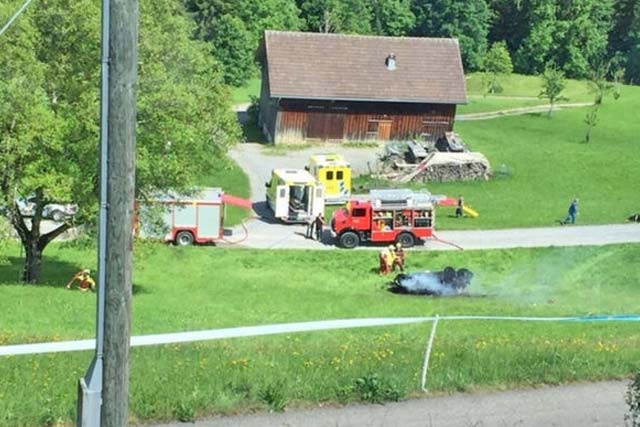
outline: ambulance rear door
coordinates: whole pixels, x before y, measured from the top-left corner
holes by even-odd
[[[276,218],[282,218],[286,219],[288,217],[289,207],[289,190],[288,186],[284,185],[278,185],[276,188],[276,194],[275,203],[274,214]]]
[[[318,214],[322,213],[324,214],[325,203],[324,196],[324,190],[323,186],[318,184],[314,187],[310,187],[313,189],[313,195],[311,207],[311,214],[314,218],[318,216]]]

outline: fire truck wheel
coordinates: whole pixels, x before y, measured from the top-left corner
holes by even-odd
[[[193,244],[194,240],[194,237],[192,233],[188,231],[180,231],[176,236],[176,244],[180,245],[181,246],[187,246]]]
[[[353,232],[349,231],[348,231],[341,234],[339,240],[340,241],[340,245],[344,248],[351,249],[357,247],[359,244],[359,238],[357,234]]]
[[[397,237],[396,242],[401,244],[403,248],[409,248],[415,245],[415,238],[412,234],[408,233],[402,233]]]

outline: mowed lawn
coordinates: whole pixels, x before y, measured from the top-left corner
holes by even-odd
[[[468,268],[476,274],[468,291],[476,297],[438,298],[395,295],[384,290],[387,279],[375,274],[376,254],[370,251],[286,251],[228,250],[211,247],[178,248],[154,243],[135,246],[133,334],[145,334],[299,321],[361,317],[455,315],[561,316],[640,313],[640,245],[427,253],[408,252],[407,270],[439,269],[448,265]],[[183,418],[253,408],[264,408],[329,401],[369,400],[364,383],[388,400],[418,392],[422,356],[430,324],[325,332],[132,349],[131,400],[132,421]],[[434,391],[467,390],[625,377],[638,370],[640,357],[640,331],[637,323],[531,323],[484,321],[443,321],[439,326],[430,369],[429,388]],[[0,266],[0,345],[28,342],[88,338],[94,335],[95,294],[64,290],[64,282],[80,267],[95,267],[95,251],[87,248],[55,245],[47,249],[43,286],[22,286],[15,283],[19,270],[18,247],[7,248],[8,262]],[[73,419],[76,380],[88,366],[92,353],[0,357],[0,426],[41,426],[43,418],[68,422]]]
[[[449,209],[439,209],[438,227],[444,229],[470,229],[544,226],[556,225],[565,215],[572,198],[579,198],[578,224],[622,223],[629,215],[640,212],[636,173],[640,170],[640,153],[637,136],[640,132],[640,87],[623,87],[622,96],[616,101],[607,96],[599,112],[597,125],[593,131],[591,143],[583,143],[586,130],[584,119],[589,107],[554,112],[551,117],[544,113],[522,115],[489,120],[456,123],[455,128],[472,150],[481,152],[487,156],[495,173],[491,180],[484,182],[470,182],[413,184],[413,188],[426,188],[434,194],[463,195],[467,203],[481,214],[477,219],[458,219],[450,217],[453,211]],[[355,184],[373,187],[392,184],[360,178]]]

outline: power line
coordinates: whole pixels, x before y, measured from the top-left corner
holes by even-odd
[[[22,13],[31,2],[33,0],[26,0],[23,4],[7,23],[0,31],[0,37]]]

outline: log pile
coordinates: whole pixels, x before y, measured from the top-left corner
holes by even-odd
[[[431,152],[428,156],[418,163],[409,163],[404,159],[398,156],[391,156],[383,162],[383,169],[378,177],[402,183],[413,181],[434,182],[466,181],[471,180],[488,180],[492,173],[489,162],[483,154],[476,152],[453,153],[447,152]]]

